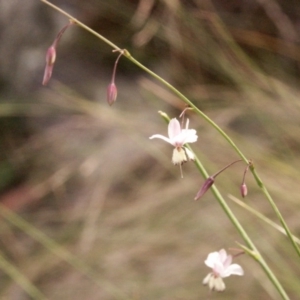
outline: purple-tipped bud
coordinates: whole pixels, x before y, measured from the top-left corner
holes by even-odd
[[[207,178],[200,190],[198,192],[194,199],[195,200],[196,200],[200,199],[213,184],[215,180],[212,176],[208,178]]]
[[[52,75],[53,68],[56,58],[56,50],[54,46],[53,45],[49,47],[46,54],[46,63],[43,80],[42,84],[45,85],[47,84],[50,79]]]
[[[245,183],[243,183],[240,188],[241,194],[243,198],[246,196],[247,196],[248,191],[247,187]]]
[[[72,20],[70,20],[70,21],[67,25],[62,28],[55,39],[53,43],[48,49],[46,55],[46,65],[42,84],[45,85],[47,84],[50,79],[52,75],[53,68],[56,58],[56,49],[59,42],[63,34],[66,30],[69,27],[76,23]]]
[[[107,90],[107,101],[110,106],[113,105],[116,100],[117,96],[117,88],[114,82],[111,82],[108,87]]]

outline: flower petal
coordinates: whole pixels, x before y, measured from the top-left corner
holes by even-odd
[[[203,285],[207,285],[208,284],[210,280],[213,275],[213,273],[209,273],[203,280],[202,283]]]
[[[214,289],[219,292],[224,291],[226,287],[224,282],[223,281],[221,277],[217,277],[215,278],[214,279]]]
[[[223,265],[225,269],[231,264],[232,260],[232,256],[227,254],[226,250],[225,249],[221,249],[219,252],[220,258],[220,260]]]
[[[227,268],[231,265],[232,261],[232,256],[230,255],[228,255],[225,260],[226,261],[223,261],[224,268],[226,269]]]
[[[213,269],[215,265],[216,262],[219,261],[219,252],[212,252],[211,254],[210,252],[207,258],[204,263],[209,267]]]
[[[240,265],[236,264],[233,264],[231,265],[227,268],[225,270],[222,274],[219,275],[224,278],[225,277],[227,277],[231,275],[237,275],[241,276],[244,275],[244,271]]]
[[[225,285],[221,277],[215,277],[214,274],[210,273],[204,278],[204,279],[202,283],[204,285],[208,285],[209,289],[213,291],[214,290],[220,292],[225,290]]]
[[[215,286],[215,277],[213,276],[211,276],[208,282],[208,285],[210,290],[214,290]]]
[[[187,157],[185,152],[184,149],[180,148],[179,149],[175,148],[173,151],[172,161],[174,165],[180,165],[184,163],[185,162],[187,162]]]
[[[159,134],[154,134],[156,135],[152,135],[152,136],[148,138],[151,139],[158,138],[163,140],[173,145],[172,141],[168,138],[164,136]]]
[[[196,142],[198,138],[197,133],[195,129],[187,129],[189,130],[183,129],[185,130],[181,130],[183,131],[181,132],[184,137],[183,143],[185,144],[186,143],[192,143]]]
[[[175,137],[181,133],[181,129],[179,121],[175,118],[174,118],[170,120],[168,127],[168,135],[171,140]]]
[[[190,160],[194,161],[195,160],[195,156],[193,152],[187,148],[185,147],[183,147],[184,152],[185,151],[188,161],[192,161]]]
[[[172,140],[172,144],[176,147],[181,147],[185,144],[186,136],[185,134],[181,132],[181,133],[175,136],[170,140]]]
[[[218,276],[222,276],[221,277],[223,276],[221,275],[225,273],[225,269],[223,264],[220,260],[216,260],[218,261],[215,261],[213,269],[213,273]]]
[[[219,253],[220,259],[220,260],[223,264],[224,262],[225,261],[227,257],[227,253],[225,249],[221,249],[218,253]]]

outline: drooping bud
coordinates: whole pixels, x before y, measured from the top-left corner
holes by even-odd
[[[110,106],[112,106],[116,100],[117,96],[117,88],[115,84],[115,80],[116,72],[117,65],[120,58],[125,52],[127,50],[113,50],[113,52],[118,51],[120,51],[120,53],[115,62],[112,77],[111,82],[108,86],[107,91],[107,101]]]
[[[247,196],[248,191],[247,186],[245,183],[243,183],[240,188],[241,194],[243,198]]]
[[[50,47],[48,49],[46,55],[46,63],[43,80],[42,84],[45,85],[47,84],[50,79],[51,78],[54,65],[56,58],[56,50],[58,43],[60,40],[63,34],[69,26],[70,26],[75,23],[71,20],[70,21],[67,25],[62,28],[56,37],[54,41]]]
[[[56,50],[54,46],[52,44],[48,49],[46,55],[46,63],[43,80],[42,84],[45,85],[47,84],[50,79],[52,75],[52,72],[53,68],[56,58]]]
[[[211,177],[207,178],[200,190],[198,192],[194,199],[195,201],[201,198],[213,184],[215,180],[214,177],[210,176]]]
[[[248,171],[249,167],[252,163],[251,160],[245,169],[243,176],[243,179],[240,189],[241,194],[243,198],[247,196],[248,192],[247,186],[245,182],[246,174]]]
[[[243,160],[240,160],[242,159],[238,160],[237,160],[229,164],[217,172],[215,174],[211,176],[207,179],[206,180],[194,199],[195,200],[197,200],[203,196],[210,187],[211,187],[215,180],[217,176],[234,164]]]
[[[112,106],[116,100],[117,96],[117,88],[114,82],[113,82],[109,84],[107,88],[107,101],[110,106]]]

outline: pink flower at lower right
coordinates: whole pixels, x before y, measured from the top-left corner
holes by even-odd
[[[224,281],[223,283],[223,278],[228,277],[232,275],[236,275],[243,276],[244,272],[241,266],[237,264],[232,264],[232,255],[228,255],[224,249],[219,250],[221,251],[210,253],[205,261],[205,263],[208,267],[212,269],[212,272],[207,275],[203,280],[203,284],[209,286],[210,290],[214,290],[219,292],[224,291],[226,287]]]

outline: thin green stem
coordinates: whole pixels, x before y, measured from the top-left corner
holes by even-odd
[[[255,257],[260,265],[283,299],[289,299],[289,297],[286,293],[284,289],[277,278],[259,252],[249,236],[248,235],[241,224],[235,216],[218,190],[214,184],[211,188],[212,192],[220,205],[229,219],[242,237],[249,248],[256,254],[251,257]],[[195,155],[195,163],[197,168],[204,178],[208,178],[209,176],[207,172],[202,164],[199,159]],[[188,145],[186,146],[192,151],[191,147]]]
[[[231,195],[229,195],[229,199],[233,201],[240,206],[260,219],[274,228],[283,234],[286,235],[286,232],[283,227],[279,225],[270,219],[268,218],[257,210],[251,207],[244,202],[235,197]],[[293,238],[298,245],[300,245],[300,239],[297,237],[293,235]]]
[[[286,300],[290,299],[286,293],[284,289],[277,278],[261,255],[249,236],[230,208],[227,204],[225,200],[214,184],[211,187],[212,192],[217,200],[219,204],[227,216],[239,233],[247,245],[250,249],[251,257],[253,257],[260,265],[283,299]],[[205,179],[209,178],[210,176],[196,155],[195,156],[195,164],[198,170]],[[163,113],[164,112],[159,112],[163,119],[168,123],[170,119],[167,114]],[[186,144],[185,146],[194,153],[190,145]]]
[[[172,91],[182,100],[188,105],[200,116],[204,119],[220,133],[234,149],[244,161],[248,164],[249,162],[242,152],[239,149],[228,135],[212,120],[198,108],[186,97],[182,93],[169,83],[161,77],[154,72],[149,69],[138,61],[133,57],[131,55],[127,50],[123,50],[113,43],[78,20],[55,5],[46,0],[40,0],[67,17],[79,26],[86,30],[109,45],[116,50],[122,52],[124,56],[140,68],[162,83]]]
[[[248,164],[249,162],[248,160],[227,134],[212,120],[204,113],[198,108],[186,97],[172,85],[158,75],[143,65],[131,56],[128,56],[124,55],[131,61],[142,69],[156,79],[162,83],[167,87],[182,100],[188,105],[200,116],[205,120],[221,134],[244,161]]]
[[[140,68],[159,81],[176,94],[181,100],[187,104],[200,116],[205,120],[214,128],[220,133],[236,152],[245,162],[245,163],[249,164],[249,161],[239,148],[235,144],[232,140],[218,125],[199,109],[186,97],[179,91],[169,83],[165,80],[149,69],[132,57],[129,52],[125,50],[123,55],[128,58],[132,62]],[[286,231],[287,235],[299,257],[300,257],[300,252],[299,248],[293,239],[291,232],[289,229],[274,201],[270,195],[267,189],[262,182],[254,168],[251,168],[251,171],[258,185],[259,185],[270,204]],[[61,13],[66,16],[73,21],[79,26],[83,28],[103,41],[109,45],[116,50],[122,51],[120,48],[107,39],[73,17],[58,7],[54,5],[46,0],[40,0],[50,6]]]
[[[83,28],[87,31],[94,35],[116,50],[121,51],[122,51],[119,47],[110,41],[87,26],[83,23],[78,20],[71,15],[66,12],[50,2],[46,0],[41,0],[41,1],[59,12],[67,17],[71,20],[76,24]]]
[[[257,173],[253,164],[251,164],[250,167],[250,169],[258,185],[261,189],[263,193],[268,200],[273,209],[282,225],[285,230],[287,235],[298,255],[300,258],[300,250],[298,245],[293,237],[293,235],[290,230],[283,217],[280,211],[273,200],[266,187],[265,186]]]
[[[155,73],[150,70],[130,56],[127,56],[130,60],[166,86],[171,90],[181,99],[187,104],[192,107],[195,112],[205,120],[221,134],[227,141],[242,159],[249,165],[250,162],[232,140],[218,125],[199,109],[187,98],[180,92],[170,84],[162,78]],[[272,198],[267,189],[259,177],[254,167],[250,168],[250,169],[258,185],[262,190],[263,193],[266,197],[278,218],[286,231],[288,237],[299,257],[300,257],[300,250],[298,246],[292,237],[292,234],[288,226]]]

